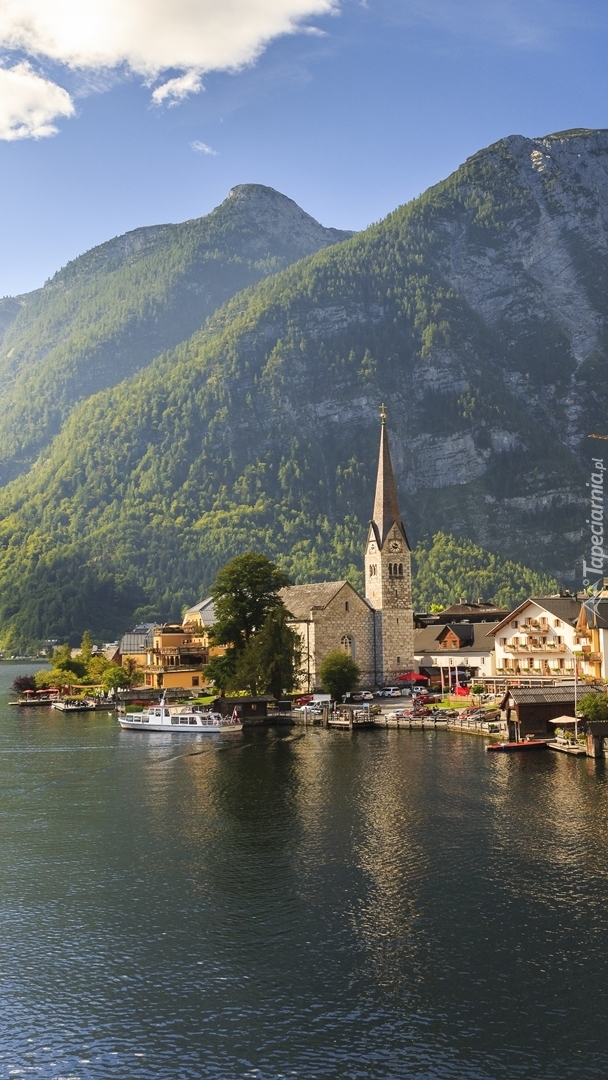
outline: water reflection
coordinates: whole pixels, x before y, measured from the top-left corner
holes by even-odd
[[[231,740],[177,740],[120,733],[113,718],[18,717],[0,710],[0,854],[2,858],[0,980],[4,1027],[0,1050],[0,1074],[104,1079],[109,1075],[162,1080],[301,1077],[432,1080],[557,1080],[606,1076],[608,1056],[602,1042],[606,961],[600,946],[608,929],[604,897],[608,865],[606,779],[604,765],[539,754],[533,760],[491,759],[482,741],[451,733],[258,730]]]

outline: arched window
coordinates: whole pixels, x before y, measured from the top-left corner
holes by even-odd
[[[399,568],[398,573],[399,571],[399,576],[403,576],[403,564],[399,564]]]
[[[390,562],[388,565],[389,578],[391,575],[392,577],[393,571],[393,566]]]
[[[341,639],[341,648],[349,655],[354,659],[355,651],[355,647],[354,638],[350,635],[344,635]]]

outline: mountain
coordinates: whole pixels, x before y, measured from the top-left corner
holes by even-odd
[[[161,355],[137,374],[75,407],[53,442],[28,472],[0,492],[0,625],[13,641],[71,628],[115,626],[130,613],[170,614],[203,595],[226,559],[247,549],[266,550],[299,581],[347,575],[359,583],[363,534],[372,503],[380,400],[388,400],[390,437],[404,520],[415,543],[441,531],[472,540],[494,553],[570,583],[584,550],[588,431],[603,430],[607,390],[608,131],[573,131],[536,139],[511,136],[474,155],[448,179],[361,234],[315,253],[234,297],[187,341]]]
[[[326,246],[348,238],[352,233],[323,227],[288,198],[262,185],[243,185],[233,189],[226,200],[209,215],[183,223],[140,228],[95,248],[68,264],[36,292],[0,301],[0,484],[26,470],[61,427],[75,403],[134,374],[162,352],[191,336],[214,310],[238,292],[299,259]]]

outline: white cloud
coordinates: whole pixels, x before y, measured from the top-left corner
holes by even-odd
[[[40,63],[50,61],[67,67],[73,80],[88,88],[110,84],[113,76],[133,72],[151,83],[166,74],[171,76],[152,92],[154,104],[174,105],[202,89],[202,75],[213,70],[235,71],[256,59],[272,38],[306,29],[302,21],[312,16],[336,12],[340,0],[137,0],[0,0],[0,49],[18,51],[21,62],[10,68],[0,69],[0,140],[54,135],[53,119],[74,114],[74,106],[67,91],[31,69],[23,59],[23,53]]]
[[[53,135],[58,131],[53,121],[60,117],[68,117],[74,114],[75,109],[71,98],[67,91],[53,82],[36,73],[27,62],[22,62],[10,67],[0,67],[0,140],[11,141],[27,138],[41,138]]]
[[[218,152],[208,145],[201,141],[196,140],[190,143],[191,148],[196,152],[201,153],[206,155],[217,156]]]
[[[155,89],[152,95],[153,102],[158,105],[168,102],[169,106],[176,105],[182,100],[190,94],[198,92],[203,88],[201,74],[196,71],[190,71],[179,77],[173,78]]]

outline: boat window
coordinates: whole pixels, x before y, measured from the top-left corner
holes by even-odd
[[[192,725],[197,725],[197,720],[195,717],[191,717],[189,720],[189,724]]]
[[[133,716],[132,719],[135,722],[141,722],[141,716]]]
[[[187,718],[183,718],[179,721],[181,725],[186,725],[188,724],[188,720]]]
[[[159,717],[163,714],[162,713],[160,709],[158,709],[155,711],[155,715]]]
[[[176,725],[179,724],[179,718],[177,717],[172,717],[171,719],[171,723],[172,725]]]
[[[149,716],[143,716],[142,718],[142,722],[145,723],[149,723]]]
[[[164,712],[164,716],[167,717],[171,714],[170,713],[168,709],[165,709]]]

